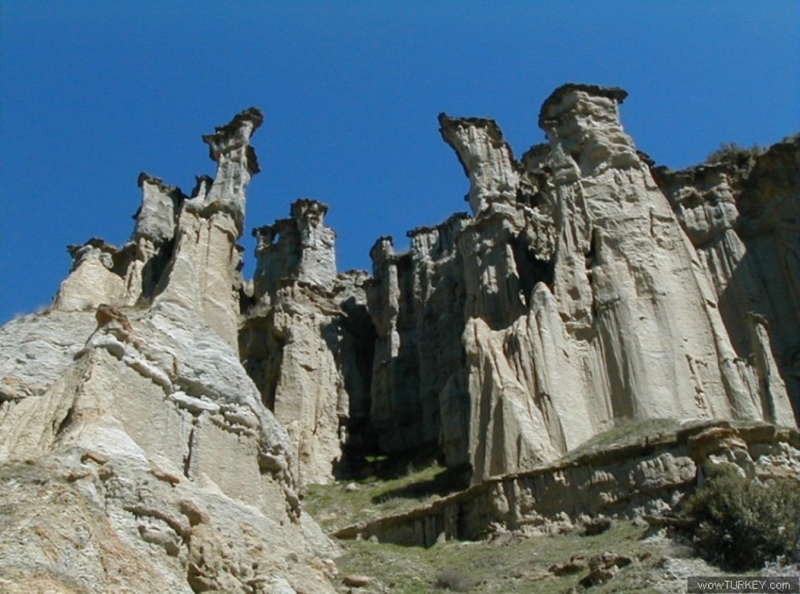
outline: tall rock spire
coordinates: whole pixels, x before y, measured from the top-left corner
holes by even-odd
[[[176,228],[174,251],[157,300],[177,302],[198,312],[210,327],[217,331],[232,347],[238,345],[239,299],[241,256],[236,242],[242,233],[245,208],[245,191],[253,174],[259,171],[255,153],[248,140],[264,119],[261,112],[254,108],[249,108],[234,117],[230,123],[203,137],[210,148],[210,157],[218,163],[217,175],[211,184],[207,178],[200,178],[192,197],[183,201]]]

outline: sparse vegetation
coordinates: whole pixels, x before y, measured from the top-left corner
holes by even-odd
[[[305,493],[304,506],[317,520],[325,530],[333,531],[355,523],[409,510],[431,501],[435,498],[467,487],[467,480],[461,473],[447,469],[432,461],[405,462],[398,466],[394,466],[384,460],[378,460],[379,464],[367,468],[364,478],[351,481],[343,481],[328,485],[309,485]]]
[[[599,434],[572,450],[566,458],[568,460],[574,460],[591,452],[600,451],[616,446],[623,446],[633,444],[646,438],[676,431],[680,426],[680,422],[675,419],[648,419],[639,421],[627,420],[619,420],[613,428]]]
[[[437,573],[434,580],[434,588],[456,592],[466,592],[470,590],[472,586],[470,579],[465,574],[458,570],[452,569],[444,569]]]
[[[754,162],[756,158],[765,151],[759,145],[755,144],[748,148],[741,146],[734,142],[727,142],[721,144],[719,148],[708,155],[703,163],[711,165],[716,164],[728,164],[740,167],[749,168]]]
[[[336,561],[341,574],[355,573],[373,576],[376,583],[365,593],[390,592],[400,594],[437,594],[441,592],[479,592],[483,594],[562,594],[572,588],[580,589],[580,581],[588,575],[589,568],[557,577],[547,569],[553,565],[568,561],[577,554],[588,558],[609,551],[630,556],[635,561],[607,584],[592,588],[592,592],[602,594],[638,591],[655,592],[653,575],[658,574],[657,565],[665,558],[683,558],[692,551],[664,539],[653,542],[643,540],[647,529],[624,520],[599,536],[582,536],[576,531],[555,536],[530,536],[520,533],[503,533],[490,540],[477,542],[448,541],[428,549],[362,541],[343,541],[345,554]]]
[[[766,484],[744,478],[733,465],[721,465],[712,471],[703,485],[687,501],[682,513],[684,517],[692,518],[697,522],[693,532],[693,539],[698,552],[708,560],[729,570],[739,570],[763,567],[765,563],[783,557],[791,557],[796,554],[800,535],[800,482],[791,478],[772,479]]]
[[[719,564],[716,568],[697,556],[693,545],[704,542],[669,537],[663,530],[654,532],[643,523],[620,519],[587,524],[559,534],[543,535],[535,531],[491,532],[485,541],[443,541],[428,549],[362,540],[341,540],[343,555],[335,560],[341,575],[369,575],[373,581],[362,590],[367,594],[392,591],[401,594],[435,594],[439,592],[479,592],[489,594],[562,593],[573,588],[581,591],[589,573],[589,559],[609,552],[631,558],[632,562],[606,583],[590,588],[595,594],[676,591],[685,584],[685,575],[724,575],[727,570],[739,575],[756,575],[754,570],[780,555],[791,555],[791,544],[797,541],[797,525],[788,528],[788,509],[793,509],[796,523],[800,500],[797,483],[778,481],[769,483],[775,493],[767,497],[767,488],[761,486],[755,502],[745,503],[741,493],[756,494],[756,487],[742,487],[746,481],[736,476],[734,488],[713,476],[690,500],[697,502],[684,506],[698,517],[698,535],[711,538],[707,545],[712,551],[721,549],[717,538],[749,550],[766,551],[756,563],[722,563],[711,555],[705,555]],[[382,458],[366,460],[366,466],[359,471],[360,479],[309,487],[303,504],[329,532],[347,525],[413,509],[460,488],[457,475],[429,460],[391,460]],[[581,447],[583,454],[633,443],[680,429],[680,423],[674,420],[624,421]],[[760,526],[772,543],[777,533],[786,547],[780,550],[758,541],[758,536],[750,533],[750,541],[725,533],[737,514]],[[703,508],[725,511],[716,522],[700,523]],[[574,561],[575,571],[561,572],[551,569]],[[350,591],[339,582],[340,592]],[[778,511],[779,499],[786,507]]]

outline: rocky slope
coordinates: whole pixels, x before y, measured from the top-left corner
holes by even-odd
[[[240,363],[237,350],[241,280],[236,240],[242,233],[245,185],[258,168],[249,138],[262,119],[258,110],[248,110],[205,139],[219,165],[216,180],[200,179],[191,198],[147,175],[140,176],[143,197],[131,241],[119,250],[96,239],[70,250],[75,261],[49,312],[17,319],[0,329],[2,349],[2,405],[0,411],[0,475],[4,521],[0,530],[0,583],[5,591],[160,592],[199,592],[215,590],[282,593],[332,591],[323,562],[338,551],[309,516],[302,513],[291,470],[295,448],[288,434],[261,400],[261,394]]]
[[[200,177],[190,196],[152,176],[141,174],[142,202],[130,242],[118,249],[97,238],[70,248],[74,264],[48,312],[18,319],[0,329],[0,463],[4,512],[12,519],[0,529],[0,585],[96,591],[160,591],[325,592],[335,546],[301,507],[302,487],[353,473],[367,456],[432,451],[451,468],[465,469],[483,494],[487,479],[553,462],[618,423],[656,419],[753,421],[794,428],[800,406],[800,241],[800,140],[791,137],[760,155],[677,172],[655,167],[624,132],[618,118],[625,91],[586,85],[564,85],[544,102],[538,120],[549,141],[516,158],[492,119],[439,117],[442,137],[454,150],[468,177],[471,214],[459,213],[437,226],[411,230],[409,251],[397,254],[391,237],[379,238],[371,251],[373,270],[336,273],[335,232],[323,223],[328,206],[305,198],[292,203],[289,217],[256,229],[256,277],[246,283],[240,273],[246,185],[259,168],[250,139],[263,120],[253,107],[204,138],[218,167],[215,179]]]

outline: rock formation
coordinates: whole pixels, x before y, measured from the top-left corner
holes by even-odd
[[[130,242],[119,251],[94,238],[83,246],[70,246],[74,267],[55,298],[54,310],[92,309],[102,303],[118,306],[171,301],[195,311],[233,347],[237,344],[241,255],[235,241],[242,235],[245,204],[245,190],[253,174],[259,171],[255,153],[249,143],[250,137],[263,121],[261,111],[251,108],[237,115],[228,125],[216,128],[215,133],[202,137],[209,146],[210,156],[218,165],[216,178],[200,177],[191,196],[187,197],[177,188],[163,184],[161,180],[143,173],[138,179],[143,194],[141,207],[135,216],[136,226]]]
[[[261,122],[261,113],[251,108],[205,139],[219,167],[217,180],[202,178],[191,198],[147,175],[140,176],[143,197],[131,242],[119,250],[95,239],[71,251],[76,262],[59,291],[52,311],[14,321],[2,328],[3,367],[0,448],[3,505],[14,510],[14,522],[0,529],[0,585],[59,591],[199,592],[213,590],[256,592],[334,591],[323,573],[322,557],[336,554],[336,548],[301,509],[292,468],[295,448],[285,430],[261,401],[261,394],[238,360],[238,332],[240,291],[238,239],[244,217],[244,187],[258,166],[247,139]]]
[[[686,228],[689,215],[673,212],[680,202],[666,187],[670,173],[657,171],[660,187],[651,173],[649,159],[638,152],[620,125],[618,107],[627,95],[623,90],[568,84],[552,94],[542,107],[539,122],[550,144],[535,146],[517,162],[493,120],[439,116],[443,138],[453,147],[471,183],[467,198],[474,217],[459,216],[434,229],[413,232],[410,252],[396,255],[390,238],[381,238],[372,250],[374,275],[369,306],[378,333],[372,388],[372,417],[385,451],[399,451],[432,442],[436,433],[448,465],[470,462],[474,479],[520,470],[559,457],[620,420],[656,418],[759,419],[786,425],[796,424],[786,387],[796,373],[796,325],[771,321],[794,319],[800,310],[792,299],[797,276],[797,142],[779,145],[761,157],[762,169],[780,153],[781,181],[768,191],[786,218],[759,214],[761,223],[739,223],[781,255],[781,261],[763,268],[781,314],[747,306],[760,283],[742,277],[738,310],[719,303],[726,284],[715,278],[691,228]],[[733,271],[746,248],[732,229],[739,246],[729,268]],[[756,195],[756,180],[739,184]],[[741,191],[740,201],[761,202]],[[781,338],[769,329],[781,325]]]
[[[0,529],[0,574],[34,588],[72,587],[93,590],[256,592],[330,591],[322,558],[336,551],[299,503],[304,486],[349,474],[368,455],[400,456],[427,449],[451,467],[468,468],[474,484],[491,498],[492,517],[511,524],[527,513],[523,499],[503,502],[511,491],[541,502],[546,494],[536,480],[491,478],[551,464],[617,423],[659,419],[748,421],[794,427],[800,406],[800,140],[791,137],[759,155],[676,172],[654,166],[623,131],[618,114],[625,91],[588,85],[564,85],[544,102],[538,120],[549,141],[516,158],[492,119],[439,117],[441,133],[465,169],[471,214],[457,213],[439,225],[411,230],[409,251],[397,253],[391,237],[379,237],[371,251],[372,271],[336,272],[335,233],[323,223],[328,206],[306,198],[292,203],[289,217],[252,231],[257,241],[254,280],[241,278],[245,190],[259,167],[249,140],[263,119],[253,107],[203,138],[217,167],[216,178],[200,177],[190,196],[145,173],[138,178],[143,197],[132,237],[120,250],[97,238],[69,249],[74,261],[48,312],[15,320],[0,330],[0,493],[17,521]],[[633,473],[665,497],[695,476],[695,464],[664,459],[619,460],[619,473]],[[445,503],[436,522],[453,524]],[[36,513],[59,525],[51,534]],[[23,506],[39,496],[43,506]]]
[[[761,394],[780,393],[784,384],[789,393],[794,394],[796,409],[800,392],[800,296],[800,241],[798,227],[800,219],[800,183],[797,173],[800,162],[800,138],[795,136],[774,146],[756,158],[745,155],[727,162],[703,165],[677,172],[661,167],[654,170],[655,178],[669,200],[681,225],[695,248],[700,264],[714,291],[725,327],[737,356],[744,359],[752,356]]]
[[[289,218],[255,229],[257,266],[246,317],[239,338],[243,364],[260,390],[262,401],[289,432],[295,455],[291,470],[300,483],[329,481],[342,464],[352,408],[363,422],[368,394],[369,362],[373,337],[369,324],[358,318],[366,318],[364,286],[368,275],[354,271],[337,276],[334,246],[335,233],[323,223],[328,206],[314,200],[300,199],[292,204]]]
[[[751,423],[737,428],[725,421],[691,423],[678,430],[650,430],[647,437],[577,453],[569,459],[513,474],[490,478],[467,489],[433,501],[407,512],[388,515],[375,520],[347,526],[335,532],[335,536],[342,539],[363,538],[404,545],[430,547],[444,539],[480,540],[496,529],[523,530],[528,534],[557,534],[582,525],[587,531],[612,517],[646,517],[671,511],[684,495],[695,487],[700,477],[715,465],[733,464],[750,478],[797,477],[800,472],[800,445],[797,429],[779,429],[769,424]]]

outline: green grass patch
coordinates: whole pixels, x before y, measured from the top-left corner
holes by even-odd
[[[600,535],[584,537],[575,532],[556,536],[528,536],[510,533],[498,536],[492,541],[470,542],[450,541],[428,549],[362,541],[342,542],[346,553],[336,561],[341,575],[362,574],[370,576],[390,591],[402,594],[435,593],[445,591],[516,594],[564,592],[577,585],[588,573],[588,569],[575,574],[557,577],[547,571],[551,565],[568,561],[574,554],[589,557],[609,551],[630,556],[636,560],[630,571],[627,567],[605,587],[592,588],[593,592],[634,591],[640,588],[642,579],[661,556],[653,553],[653,545],[642,539],[646,529],[623,521]]]
[[[646,438],[676,432],[680,427],[680,421],[673,419],[646,419],[637,421],[629,420],[618,420],[614,427],[593,437],[570,452],[564,459],[569,460],[574,460],[584,455],[605,450],[610,448],[631,445],[641,441]]]
[[[395,478],[382,479],[372,474],[359,480],[342,481],[327,485],[312,484],[307,486],[304,496],[303,506],[321,525],[325,530],[330,532],[361,521],[368,521],[384,516],[408,511],[442,496],[466,487],[467,483],[462,472],[449,470],[435,463],[430,463],[419,469],[410,464],[405,464],[405,472],[391,471]]]

